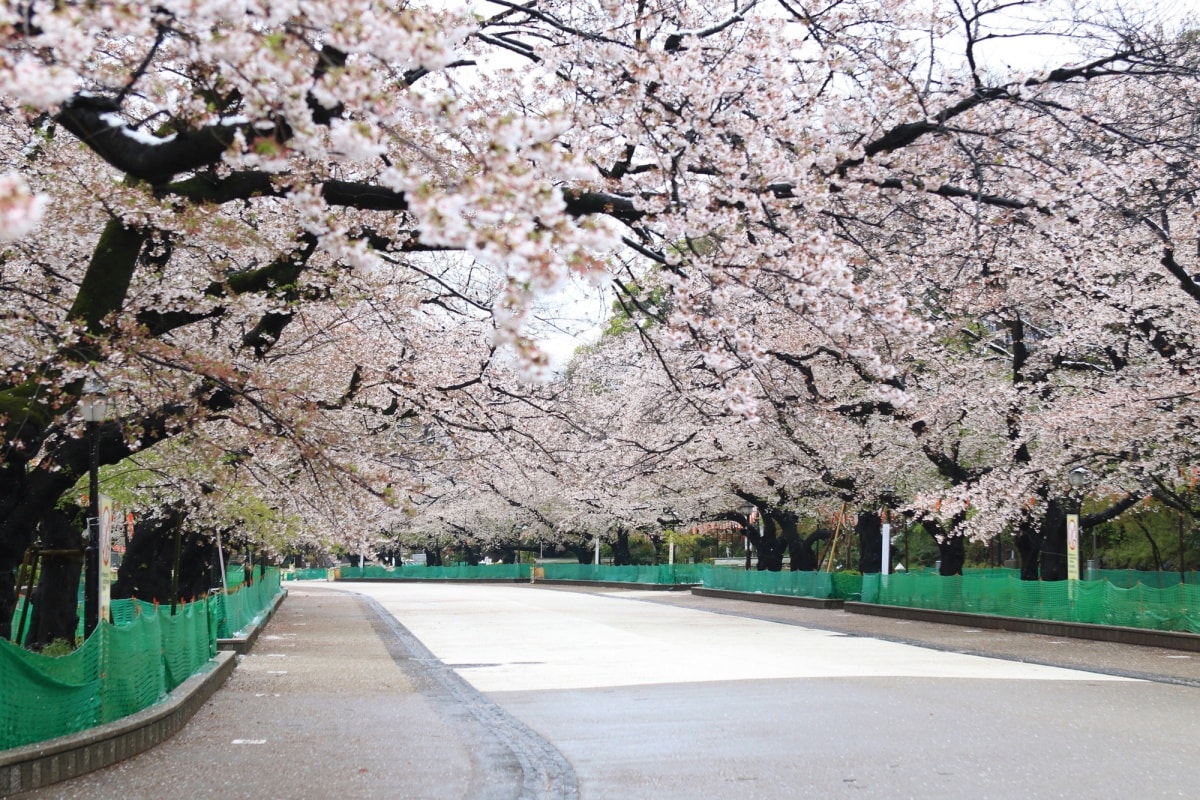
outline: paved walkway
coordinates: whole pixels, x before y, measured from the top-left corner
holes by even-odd
[[[25,794],[20,798],[86,798],[90,800],[161,800],[305,798],[420,798],[424,800],[519,798],[523,771],[501,741],[509,732],[495,733],[473,716],[458,687],[441,682],[447,676],[416,643],[406,643],[371,602],[342,593],[291,585],[287,598],[249,655],[244,657],[228,682],[175,737],[149,752],[96,773]]]
[[[512,798],[575,798],[578,792],[574,772],[560,753],[436,659],[375,601],[319,584],[291,584],[289,596],[227,684],[174,739],[145,754],[102,771],[21,796],[27,798],[77,798],[125,800],[217,798],[395,798],[497,800]],[[894,620],[830,611],[658,592],[541,586],[527,591],[619,592],[626,598],[918,644],[940,649],[1200,686],[1200,657],[1183,652]]]

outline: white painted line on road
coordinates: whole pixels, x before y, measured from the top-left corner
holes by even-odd
[[[231,743],[235,745],[259,745],[266,744],[267,740],[265,739],[234,739]]]

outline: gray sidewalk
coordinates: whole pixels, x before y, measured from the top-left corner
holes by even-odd
[[[131,800],[317,798],[476,798],[483,800],[529,796],[522,784],[530,772],[528,759],[509,745],[526,731],[502,728],[513,720],[505,717],[481,719],[468,687],[426,653],[368,600],[292,583],[286,600],[225,685],[176,736],[146,753],[103,770],[16,797]]]

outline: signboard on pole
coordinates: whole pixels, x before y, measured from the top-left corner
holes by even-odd
[[[1075,598],[1075,586],[1079,579],[1079,514],[1068,514],[1066,522],[1067,532],[1067,568],[1068,590],[1071,599]]]
[[[99,538],[98,542],[99,570],[98,590],[99,594],[98,607],[98,621],[108,621],[110,617],[112,570],[112,536],[115,508],[112,498],[102,494],[99,498]]]

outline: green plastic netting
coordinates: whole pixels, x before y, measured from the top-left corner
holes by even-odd
[[[1161,589],[1139,583],[1127,589],[1107,581],[1023,581],[1015,574],[947,576],[925,573],[888,575],[885,582],[877,575],[867,576],[863,591],[864,601],[886,605],[1142,628],[1200,633],[1200,586],[1180,583]]]
[[[540,580],[576,580],[654,584],[698,584],[702,582],[703,574],[708,567],[702,564],[627,566],[551,563],[540,565],[520,564],[467,565],[436,567],[409,565],[394,568],[372,565],[363,568],[343,567],[336,571],[337,577],[344,580],[392,579],[525,580],[530,578],[532,569],[541,569]]]
[[[336,571],[341,579],[347,580],[380,579],[439,579],[472,580],[482,579],[505,580],[529,579],[529,564],[493,564],[472,566],[468,565],[438,567],[419,565],[406,565],[395,567],[372,565],[364,567],[343,567]]]
[[[585,564],[570,564],[551,563],[543,565],[544,580],[573,580],[666,585],[693,584],[701,583],[705,565],[687,564],[632,565],[620,566]]]
[[[216,654],[218,635],[224,626],[239,632],[264,614],[279,591],[279,570],[270,568],[254,583],[226,596],[219,593],[195,602],[178,605],[173,616],[170,607],[134,600],[117,600],[112,603],[113,624],[102,623],[81,647],[67,655],[56,657],[32,652],[0,639],[0,750],[54,738],[118,719],[151,706],[206,664]]]
[[[284,571],[282,580],[289,581],[329,580],[331,570],[324,568],[299,568]]]
[[[727,568],[713,568],[706,576],[704,582],[705,588],[744,592],[820,598],[829,598],[832,594],[832,574],[827,572],[785,572],[751,571]]]
[[[215,654],[216,640],[210,636],[209,603],[204,600],[179,607],[173,619],[167,609],[139,603],[139,612],[121,608],[120,616],[133,618],[121,625],[102,624],[81,647],[66,656],[54,657],[30,652],[0,639],[0,750],[75,732],[131,714],[157,702]],[[114,608],[133,604],[137,601],[115,601]]]
[[[1125,588],[1131,588],[1140,584],[1147,587],[1156,588],[1169,588],[1182,583],[1192,585],[1200,583],[1200,573],[1194,572],[1186,572],[1182,575],[1178,572],[1100,569],[1094,571],[1096,579],[1106,581],[1118,587]]]
[[[216,593],[213,597],[217,604],[215,614],[219,638],[230,638],[257,622],[266,611],[275,595],[279,593],[281,576],[279,568],[270,568],[251,584],[242,584],[228,594]]]
[[[245,581],[245,568],[241,565],[227,565],[225,573],[225,586],[227,590],[232,591],[241,586]]]
[[[821,599],[857,599],[862,590],[862,576],[854,573],[839,573],[796,571],[775,572],[713,567],[704,575],[704,587],[709,588],[754,593],[809,597]]]

